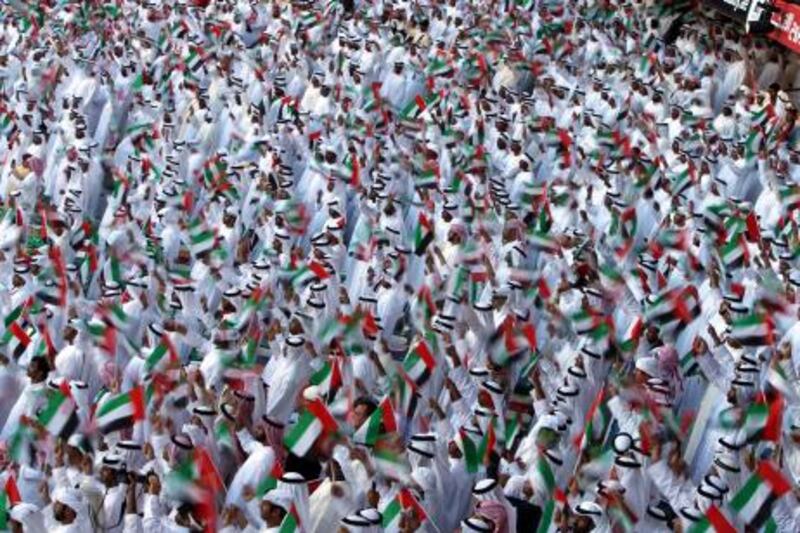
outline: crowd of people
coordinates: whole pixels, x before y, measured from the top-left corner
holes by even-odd
[[[29,532],[291,531],[324,532],[800,531],[799,294],[800,125],[783,53],[686,3],[652,0],[181,0],[5,1],[0,6],[0,461],[0,529]]]

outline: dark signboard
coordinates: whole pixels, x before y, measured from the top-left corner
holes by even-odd
[[[705,4],[709,5],[724,16],[729,19],[747,33],[768,33],[771,29],[771,4],[770,0],[705,0]]]

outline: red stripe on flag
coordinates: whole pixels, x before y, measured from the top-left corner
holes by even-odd
[[[767,482],[771,487],[774,494],[779,497],[792,489],[791,485],[775,467],[768,461],[761,461],[757,467],[757,472],[758,476]]]
[[[427,108],[426,103],[424,99],[420,94],[415,97],[415,101],[417,105],[420,109],[420,111],[423,111]]]
[[[709,521],[717,533],[736,533],[736,530],[716,506],[712,505],[708,510],[706,514]]]
[[[360,164],[358,158],[354,156],[352,164],[352,170],[350,180],[350,185],[357,188],[360,184]]]
[[[103,337],[101,348],[107,352],[110,356],[114,356],[116,353],[116,330],[113,326],[109,326],[105,329]]]
[[[146,418],[145,409],[145,403],[143,389],[139,386],[132,388],[129,394],[133,410],[133,416],[134,420],[143,420]]]
[[[318,399],[308,403],[307,408],[322,424],[324,432],[335,432],[338,428],[338,424],[325,407],[321,400]]]
[[[780,438],[783,406],[783,399],[779,394],[769,405],[768,416],[765,427],[762,434],[762,439],[765,440],[777,442]]]
[[[527,324],[522,327],[522,332],[526,339],[532,351],[537,349],[537,345],[536,330],[532,324]]]
[[[41,221],[40,232],[40,237],[43,242],[47,242],[47,215],[44,207],[41,207],[40,210]]]
[[[184,194],[182,204],[185,211],[191,211],[194,203],[193,193],[190,189]]]
[[[9,500],[9,504],[12,506],[15,505],[21,501],[21,496],[18,489],[14,476],[10,475],[7,479],[4,488]]]
[[[308,267],[321,281],[330,277],[330,273],[327,271],[323,265],[314,261],[308,263]]]
[[[397,426],[393,410],[391,404],[386,397],[381,403],[379,407],[382,412],[382,421],[386,432],[393,432],[397,431]]]
[[[59,384],[59,389],[61,393],[65,396],[69,398],[72,398],[72,394],[67,380],[62,380]]]
[[[436,365],[433,355],[425,342],[421,341],[415,349],[416,354],[422,359],[428,369],[433,369]]]
[[[546,300],[549,299],[552,293],[547,283],[544,278],[540,278],[537,284],[540,296]]]
[[[400,490],[399,496],[401,505],[405,509],[413,509],[419,520],[423,520],[427,518],[425,511],[408,489],[404,488]]]
[[[638,317],[634,325],[631,330],[630,338],[634,340],[638,340],[643,332],[643,321],[641,317]]]
[[[179,360],[178,352],[177,351],[169,336],[165,333],[162,337],[162,341],[166,346],[169,353],[170,361],[171,363],[178,362]]]
[[[13,322],[9,327],[9,329],[14,336],[18,339],[23,346],[27,347],[30,343],[31,339],[25,331],[21,328],[17,322]]]
[[[216,491],[224,486],[220,475],[216,467],[207,450],[201,447],[195,448],[195,460],[197,464],[201,481],[202,481],[205,487]]]

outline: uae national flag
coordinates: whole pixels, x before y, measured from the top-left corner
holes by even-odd
[[[235,329],[241,330],[250,324],[252,318],[259,313],[261,309],[265,304],[264,293],[260,287],[254,289],[239,313],[235,321]]]
[[[11,323],[0,341],[0,346],[7,346],[6,352],[12,356],[15,360],[20,358],[25,352],[32,342],[32,338],[35,333],[35,328],[25,321],[16,321]]]
[[[210,533],[215,530],[216,516],[215,497],[224,487],[221,477],[209,453],[205,448],[199,446],[194,448],[193,453],[166,474],[164,483],[165,491],[171,499],[192,504],[196,515],[206,524],[204,533]]]
[[[127,392],[104,397],[97,407],[94,415],[96,424],[100,432],[106,434],[133,426],[135,422],[145,420],[147,401],[153,387],[149,387],[147,392],[142,386],[137,386]]]
[[[373,82],[369,87],[365,87],[362,91],[362,110],[366,112],[371,112],[378,109],[381,105],[380,91],[382,86],[381,82]]]
[[[418,392],[417,386],[411,378],[400,368],[396,381],[396,386],[393,391],[393,397],[395,400],[395,404],[398,408],[400,421],[408,423],[413,420],[418,402],[420,396]]]
[[[700,368],[693,350],[690,350],[679,359],[679,365],[682,376],[686,378],[697,375],[702,375],[705,377]]]
[[[414,251],[416,255],[421,256],[424,254],[427,247],[433,241],[434,235],[434,229],[431,221],[423,212],[419,212],[418,221],[414,235],[414,241],[415,247]]]
[[[737,407],[728,408],[721,412],[719,416],[720,426],[726,429],[733,429],[743,432],[749,442],[757,440],[777,441],[779,437],[782,419],[783,403],[782,397],[778,395],[769,402],[760,394],[755,400],[744,409]]]
[[[317,386],[321,392],[325,395],[326,400],[329,404],[335,398],[336,394],[342,385],[342,374],[338,357],[332,357],[316,372],[311,376],[310,380],[311,384]]]
[[[203,173],[204,181],[206,188],[212,188],[225,181],[225,178],[227,170],[227,164],[216,156],[211,158],[204,164]]]
[[[437,309],[431,290],[427,285],[423,285],[418,292],[415,304],[415,309],[420,316],[420,317],[425,325],[437,314]]]
[[[726,271],[741,268],[749,259],[749,255],[746,242],[742,233],[734,233],[730,238],[728,242],[720,248],[719,253],[720,259],[725,267]]]
[[[730,507],[740,520],[755,531],[770,518],[770,511],[773,503],[792,489],[791,484],[770,461],[762,461],[757,466],[756,470],[740,490],[733,497],[730,501]]]
[[[553,493],[556,489],[556,480],[547,458],[543,455],[539,455],[536,466],[536,472],[539,478],[543,483],[548,493]]]
[[[381,524],[383,531],[394,533],[401,531],[400,526],[403,512],[403,508],[399,498],[395,497],[389,501],[387,505],[381,510],[382,523]]]
[[[390,401],[388,397],[383,398],[378,407],[358,429],[353,436],[353,441],[358,444],[363,444],[369,446],[374,446],[377,442],[381,434],[390,433],[397,431],[397,425],[394,412]]]
[[[284,472],[282,465],[279,461],[275,460],[270,471],[258,484],[255,491],[257,499],[261,499],[267,492],[276,488],[278,483]]]
[[[724,231],[724,224],[725,220],[731,213],[730,207],[726,204],[715,204],[707,207],[704,213],[704,221],[707,228],[717,233]]]
[[[779,193],[782,204],[787,211],[791,211],[800,206],[800,187],[796,184],[780,186]]]
[[[291,284],[295,287],[301,287],[316,279],[322,281],[332,276],[321,263],[312,260],[302,267],[290,271],[289,277]]]
[[[513,320],[509,317],[498,327],[488,341],[487,351],[492,362],[499,366],[505,366],[518,359],[529,350],[536,350],[536,337],[535,328],[530,324],[526,324],[521,327],[517,327]]]
[[[192,48],[189,53],[184,59],[184,63],[186,67],[189,71],[194,72],[198,70],[202,65],[204,60],[202,52],[196,48]]]
[[[761,148],[764,141],[764,134],[763,129],[759,127],[752,128],[748,136],[745,140],[745,156],[746,160],[750,161],[754,160]]]
[[[725,533],[736,533],[737,530],[724,515],[717,506],[712,504],[707,510],[704,517],[689,528],[689,533],[704,533],[708,532]]]
[[[338,425],[321,400],[318,399],[308,403],[299,418],[297,422],[286,434],[284,438],[284,443],[291,452],[299,457],[303,457],[310,450],[317,438],[324,434],[330,434],[338,431]]]
[[[791,366],[791,361],[788,360],[784,361],[778,361],[771,365],[767,374],[767,379],[770,385],[779,391],[787,400],[791,405],[800,400],[800,395],[798,395],[794,382],[789,376],[792,371]]]
[[[2,492],[0,492],[0,531],[4,531],[9,528],[7,522],[8,518],[8,513],[13,506],[21,502],[21,497],[14,476],[9,474],[7,478]]]
[[[631,353],[637,348],[639,341],[644,329],[644,323],[642,317],[637,317],[629,326],[627,331],[623,338],[620,341],[618,346],[621,351],[625,353]]]
[[[402,111],[400,115],[400,120],[414,120],[420,118],[425,111],[433,107],[441,101],[441,96],[439,93],[435,93],[427,97],[423,97],[422,95],[417,95],[412,102],[407,105]]]
[[[453,67],[451,63],[445,59],[436,57],[426,66],[426,74],[430,76],[446,76],[453,73]]]
[[[162,368],[172,362],[178,361],[178,354],[168,335],[163,334],[159,343],[151,352],[145,361],[145,367],[149,372],[156,368]]]
[[[292,503],[290,509],[285,515],[278,529],[278,533],[294,533],[301,530],[301,523],[299,514],[294,503]]]
[[[398,492],[381,511],[383,531],[387,533],[397,533],[401,531],[400,524],[403,513],[413,513],[417,521],[423,525],[427,519],[427,514],[421,505],[408,488],[402,488]]]
[[[517,413],[506,419],[505,424],[504,431],[502,436],[504,445],[506,450],[510,450],[513,448],[516,439],[519,435],[521,431],[521,414]]]
[[[550,499],[545,504],[542,510],[542,515],[537,528],[536,533],[551,533],[559,530],[555,517],[556,513],[556,503],[555,499]]]
[[[575,330],[575,333],[579,335],[587,335],[605,321],[605,317],[600,312],[590,308],[591,309],[584,309],[572,315],[571,319]]]
[[[666,229],[658,232],[649,249],[657,259],[661,257],[665,250],[671,249],[685,251],[689,243],[688,232],[685,230]]]
[[[403,361],[403,369],[414,382],[418,385],[424,384],[431,375],[436,366],[436,362],[433,354],[424,340],[420,340],[413,350],[410,350]]]
[[[484,268],[479,270],[470,272],[469,281],[469,288],[468,297],[469,303],[473,305],[479,301],[485,290],[485,288],[489,280],[489,274]]]
[[[481,465],[481,459],[479,456],[477,446],[468,432],[462,429],[459,432],[459,436],[461,441],[463,456],[467,472],[473,474],[477,473]]]
[[[345,339],[358,330],[360,319],[357,312],[352,315],[343,315],[332,317],[323,323],[317,332],[317,337],[322,345],[326,346],[337,339]]]
[[[44,426],[51,435],[67,439],[79,427],[79,419],[77,413],[77,406],[71,396],[68,383],[64,382],[58,390],[49,390],[47,394],[47,401],[44,407],[39,413],[37,417],[38,422]]]
[[[439,177],[439,170],[438,166],[433,165],[425,165],[425,167],[415,171],[415,175],[414,180],[416,188],[431,188],[437,185]]]
[[[693,165],[686,165],[686,168],[676,174],[672,180],[671,187],[672,196],[677,196],[693,184],[694,178]]]
[[[180,265],[176,265],[173,267],[168,267],[167,273],[170,283],[176,286],[181,286],[190,285],[192,282],[191,269]]]
[[[3,336],[0,340],[0,345],[8,346],[8,353],[17,359],[23,354],[32,341],[31,337],[33,333],[31,326],[21,317],[26,308],[26,302],[19,305],[8,314],[4,320],[5,331]]]
[[[532,231],[529,235],[529,241],[533,248],[549,254],[555,254],[560,250],[560,246],[555,237],[546,232],[538,231]]]
[[[126,329],[129,323],[129,318],[123,308],[117,303],[110,304],[107,309],[107,318],[116,329]]]
[[[411,471],[406,455],[392,446],[386,443],[385,439],[379,439],[373,447],[371,457],[377,472],[387,479],[393,479],[405,484],[412,484]]]
[[[648,322],[667,323],[676,320],[686,323],[693,321],[699,314],[701,310],[696,289],[692,285],[681,289],[679,288],[669,289],[661,293],[650,303],[646,306],[646,318]]]
[[[188,229],[190,251],[195,257],[214,248],[216,237],[215,233],[210,229],[206,225],[199,217],[189,224]]]
[[[494,424],[490,423],[487,428],[480,441],[476,444],[470,434],[462,429],[459,433],[461,439],[463,454],[468,473],[477,473],[481,466],[487,464],[489,457],[494,449],[496,442]]]
[[[767,346],[772,345],[775,339],[775,327],[772,320],[769,316],[755,313],[733,321],[731,327],[730,338],[734,339],[744,346]]]
[[[13,118],[9,114],[5,113],[0,113],[0,136],[6,139],[9,139],[14,136],[17,131],[17,127],[16,123]]]
[[[524,182],[521,196],[521,200],[524,204],[533,206],[539,203],[541,200],[546,198],[547,190],[544,186],[539,185],[534,182]]]
[[[220,448],[226,448],[232,452],[236,449],[233,432],[232,425],[228,420],[222,417],[214,423],[214,437],[217,443]],[[257,496],[263,496],[263,492],[262,494]]]
[[[19,423],[8,440],[7,444],[9,457],[18,463],[23,464],[29,462],[32,456],[36,452],[32,445],[36,442],[37,436],[34,429],[28,423]]]
[[[586,449],[592,458],[596,457],[600,451],[596,448],[602,443],[606,436],[613,420],[612,414],[605,397],[605,390],[604,388],[599,391],[587,413],[584,435],[578,435],[573,443],[581,450]]]

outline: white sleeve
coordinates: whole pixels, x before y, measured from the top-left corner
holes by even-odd
[[[692,505],[692,498],[693,488],[688,480],[682,479],[677,477],[668,466],[666,461],[662,459],[647,468],[647,473],[653,481],[653,484],[670,503],[674,509]]]
[[[236,435],[243,450],[247,451],[248,455],[263,445],[253,437],[249,431],[245,428],[244,428],[236,432]]]
[[[57,467],[52,469],[52,478],[54,485],[56,489],[61,488],[72,488],[67,474],[66,467]]]
[[[793,495],[789,494],[776,501],[773,507],[772,516],[777,526],[777,531],[796,531],[800,530],[800,508],[797,499]]]
[[[151,494],[146,494],[144,498],[142,526],[144,533],[160,533],[162,529],[161,522],[161,509],[159,497]]]
[[[141,533],[141,519],[137,514],[133,513],[127,513],[124,518],[123,529],[123,533]]]

